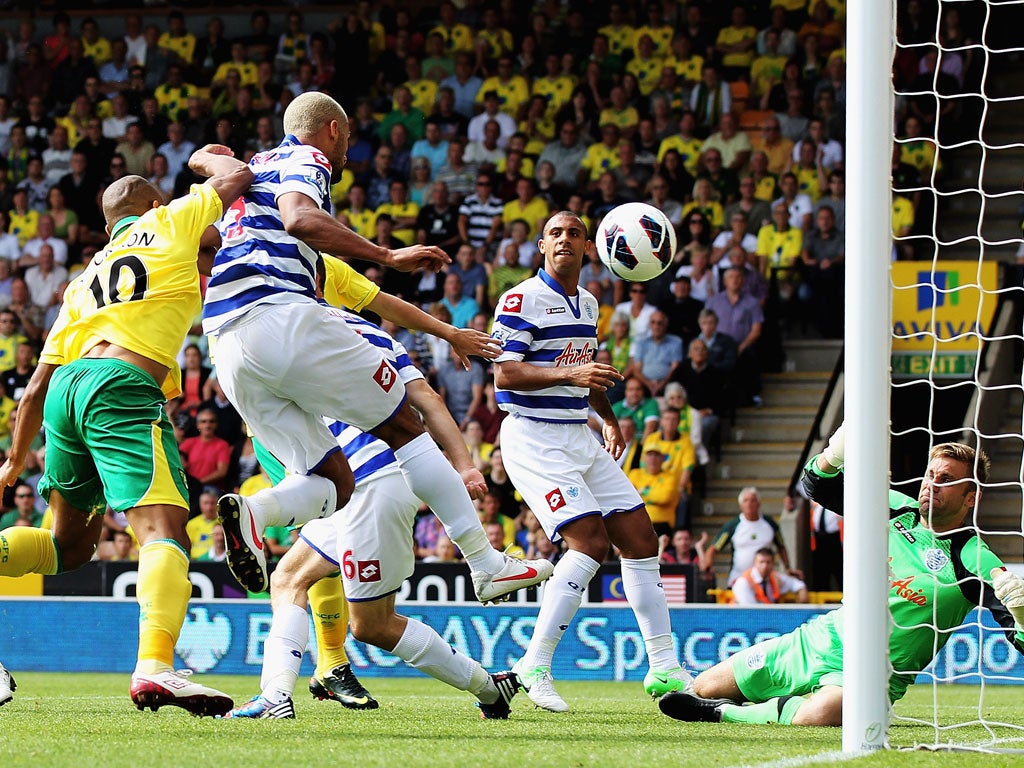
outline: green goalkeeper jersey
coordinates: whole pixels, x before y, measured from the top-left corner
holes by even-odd
[[[889,646],[891,663],[895,674],[904,673],[909,683],[928,666],[955,630],[975,607],[986,607],[1005,630],[1007,639],[1024,654],[1024,632],[1017,628],[1010,613],[995,597],[989,575],[992,568],[1001,567],[1003,563],[971,529],[937,534],[923,524],[918,502],[902,493],[889,490],[889,583],[888,607],[893,620]],[[816,467],[817,456],[806,465],[800,482],[807,496],[829,509],[843,514],[843,472],[828,477]],[[843,609],[834,614],[836,626],[842,636]]]

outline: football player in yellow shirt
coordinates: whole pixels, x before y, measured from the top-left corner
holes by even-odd
[[[181,378],[176,356],[202,304],[197,259],[204,233],[253,180],[252,172],[232,158],[230,149],[212,144],[197,152],[216,173],[206,184],[193,186],[189,194],[163,206],[160,190],[139,176],[126,176],[109,185],[101,201],[111,241],[68,286],[63,304],[20,405],[12,447],[0,472],[0,487],[17,483],[31,441],[45,421],[47,440],[46,470],[38,488],[54,511],[54,531],[22,527],[0,531],[0,547],[7,555],[0,563],[0,575],[53,574],[82,566],[95,552],[106,504],[125,513],[141,544],[137,590],[140,612],[138,660],[131,682],[131,697],[138,708],[176,705],[198,715],[224,714],[232,705],[231,698],[174,671],[174,647],[184,620],[192,589],[189,580],[188,491],[172,427],[163,407],[166,400],[180,394]]]

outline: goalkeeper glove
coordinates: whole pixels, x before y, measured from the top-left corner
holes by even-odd
[[[1013,617],[1018,629],[1024,628],[1024,579],[1014,573],[1003,568],[993,568],[990,573],[993,589],[996,597],[1007,609]]]
[[[844,425],[842,424],[831,437],[822,454],[828,463],[837,469],[842,468],[844,464],[845,442],[845,438]]]

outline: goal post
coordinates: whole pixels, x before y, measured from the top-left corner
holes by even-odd
[[[844,595],[845,599],[842,750],[848,753],[885,747],[888,713],[888,643],[890,618],[888,611],[888,521],[891,303],[890,256],[892,250],[890,168],[893,137],[893,94],[891,78],[895,33],[895,12],[892,0],[859,0],[847,4],[847,158],[845,354],[845,482]]]

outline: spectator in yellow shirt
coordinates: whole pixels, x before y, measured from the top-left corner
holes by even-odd
[[[647,97],[652,93],[658,82],[664,62],[662,57],[655,55],[655,45],[649,33],[638,36],[636,48],[636,55],[626,64],[626,71],[636,77],[641,95]]]
[[[803,243],[802,230],[790,225],[790,212],[785,202],[777,202],[772,209],[772,223],[761,228],[758,233],[757,257],[759,269],[767,276],[770,267],[790,267],[801,257]]]
[[[609,105],[599,114],[599,125],[610,123],[617,126],[623,139],[631,139],[639,122],[639,112],[627,102],[625,90],[620,84],[612,87],[609,96]]]
[[[406,183],[396,178],[389,184],[389,201],[375,208],[375,219],[384,213],[389,214],[394,224],[392,235],[406,244],[411,244],[415,242],[415,225],[419,210],[419,206],[415,203],[408,200],[408,191]]]
[[[619,166],[618,146],[620,135],[618,127],[611,122],[600,126],[601,141],[590,145],[580,163],[579,179],[581,186],[587,186],[594,187],[601,174]]]
[[[161,34],[158,40],[158,45],[174,53],[187,65],[192,64],[196,41],[195,36],[186,30],[184,14],[176,10],[169,13],[168,18],[168,31]]]
[[[431,29],[430,34],[440,34],[443,40],[445,50],[450,54],[462,52],[469,52],[473,50],[474,40],[473,32],[470,27],[456,21],[456,8],[450,0],[446,0],[440,4],[439,13],[441,23]]]
[[[657,445],[649,445],[645,444],[642,458],[643,466],[629,471],[627,477],[640,494],[657,535],[669,535],[676,526],[676,511],[679,504],[679,485],[676,477],[664,470],[664,456]]]
[[[747,75],[754,59],[757,36],[757,29],[747,23],[746,9],[741,5],[736,5],[731,12],[731,24],[720,30],[716,42],[716,50],[721,57],[724,77],[728,80]]]
[[[497,61],[497,74],[484,80],[477,94],[476,102],[483,105],[485,95],[491,91],[497,92],[501,111],[514,117],[522,104],[528,100],[530,93],[530,88],[525,78],[514,73],[512,55],[502,55]]]
[[[237,41],[231,44],[231,59],[219,65],[215,72],[210,85],[214,89],[220,89],[227,85],[228,72],[234,70],[238,72],[240,80],[238,85],[246,87],[255,86],[258,82],[258,68],[256,64],[248,60],[246,48],[243,43]]]

